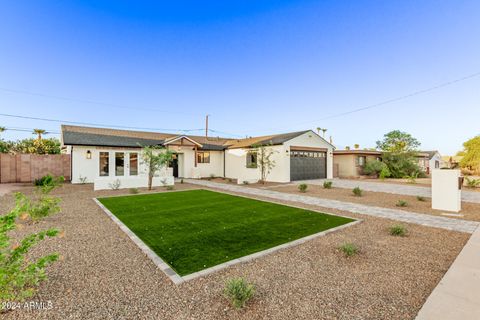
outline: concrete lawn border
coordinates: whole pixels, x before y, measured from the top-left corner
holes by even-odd
[[[311,240],[352,226],[361,223],[363,220],[320,211],[282,204],[281,205],[287,206],[329,215],[343,217],[355,220],[354,221],[332,228],[310,235],[261,251],[245,256],[225,262],[220,264],[182,277],[168,264],[151,249],[132,231],[96,198],[92,199],[112,221],[122,230],[157,267],[164,272],[173,283],[177,285],[212,273],[237,264],[253,260],[280,250],[293,247],[304,243]],[[254,199],[244,196],[237,195],[237,196],[254,200],[279,204],[278,202]],[[206,190],[214,192],[218,192],[213,190],[203,189],[193,189],[196,190]],[[133,194],[130,196],[137,195],[143,195],[141,194]],[[188,190],[177,190],[179,192]],[[222,193],[232,195],[224,192],[219,192]]]

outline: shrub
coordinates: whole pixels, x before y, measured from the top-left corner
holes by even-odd
[[[244,186],[245,185],[249,185],[249,182],[245,180],[246,181],[243,181]]]
[[[426,201],[425,197],[421,196],[418,196],[416,197],[418,201],[425,202]]]
[[[55,187],[59,185],[64,182],[64,178],[63,176],[55,177],[49,174],[46,175],[38,179],[35,179],[34,181],[34,185],[40,187]]]
[[[332,187],[333,182],[331,181],[324,181],[323,186],[323,188],[327,189],[331,189]]]
[[[308,185],[304,183],[300,184],[298,186],[299,191],[305,193],[307,191],[308,187]]]
[[[139,192],[138,188],[130,188],[129,191],[130,194],[138,194]]]
[[[346,257],[352,256],[358,253],[358,248],[355,244],[351,243],[344,243],[344,244],[339,247],[339,248],[344,254]]]
[[[389,230],[390,234],[394,236],[405,236],[406,232],[406,228],[402,225],[397,224],[390,227]]]
[[[81,174],[79,177],[80,184],[86,184],[87,180],[87,177],[83,177]]]
[[[409,175],[404,176],[405,179],[407,179],[407,182],[410,183],[415,184],[416,182],[416,180],[419,176],[419,172],[415,172]]]
[[[121,181],[118,179],[114,180],[111,184],[110,182],[108,185],[111,190],[119,190],[121,185]]]
[[[252,298],[255,292],[255,288],[253,284],[249,284],[244,278],[233,278],[226,281],[224,291],[225,296],[231,303],[235,308],[239,309],[245,306],[246,302]]]
[[[355,187],[352,191],[354,195],[358,197],[362,196],[363,192],[359,187]]]
[[[184,183],[184,179],[182,178],[180,181],[181,185],[182,184]]]
[[[391,176],[391,173],[387,166],[384,166],[381,171],[379,175],[379,178],[382,180]]]
[[[466,185],[470,188],[475,188],[480,185],[480,179],[475,179],[473,178],[471,179],[467,177],[466,180]]]
[[[390,177],[397,178],[402,178],[406,177],[416,173],[420,176],[421,171],[416,160],[414,152],[394,153],[388,152],[382,153],[382,158],[383,162],[387,167],[390,173]]]
[[[397,207],[406,207],[408,206],[408,202],[403,200],[399,200],[396,204]]]
[[[41,241],[48,237],[55,237],[58,233],[57,229],[50,229],[27,235],[20,241],[18,245],[11,246],[12,239],[7,232],[17,229],[17,221],[22,213],[28,211],[28,206],[32,205],[36,206],[31,199],[26,200],[26,196],[22,194],[17,194],[15,207],[8,213],[4,215],[0,215],[0,302],[4,303],[8,301],[22,301],[33,296],[38,286],[41,282],[46,280],[45,268],[50,264],[57,260],[59,256],[55,253],[44,256],[37,259],[28,258],[30,250]]]
[[[367,161],[363,169],[363,173],[370,176],[380,176],[380,175],[384,170],[383,176],[384,174],[384,178],[389,176],[389,173],[387,165],[381,161],[377,160],[373,160],[371,161]],[[387,172],[388,170],[388,174],[387,176]]]
[[[174,186],[170,185],[171,186],[167,186],[166,189],[169,190],[174,190]]]
[[[212,180],[213,178],[214,180],[215,176],[214,174],[210,174],[209,176]]]
[[[48,216],[57,213],[61,210],[59,204],[61,199],[49,196],[49,194],[56,186],[44,186],[34,192],[34,197],[30,198],[20,192],[15,194],[16,203],[22,207],[24,211],[33,221],[37,221]]]

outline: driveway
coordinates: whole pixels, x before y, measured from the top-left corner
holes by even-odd
[[[5,184],[0,184],[0,197],[14,191],[17,191],[25,187],[25,184],[15,183],[9,183]]]
[[[431,188],[426,186],[406,185],[388,183],[363,181],[359,180],[337,179],[333,179],[333,185],[336,187],[352,189],[358,187],[366,191],[379,192],[408,195],[411,196],[416,196],[431,197]],[[466,202],[480,203],[480,192],[462,190],[462,200]],[[316,180],[295,181],[295,184],[305,183],[309,184],[322,185],[325,179],[320,179]]]

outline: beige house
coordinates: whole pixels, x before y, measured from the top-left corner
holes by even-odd
[[[359,177],[363,175],[363,168],[368,161],[377,160],[381,160],[381,152],[373,150],[362,150],[357,149],[353,150],[335,150],[333,153],[334,175],[335,177],[346,178],[352,178]]]

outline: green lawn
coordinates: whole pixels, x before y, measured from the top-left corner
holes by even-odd
[[[288,242],[353,221],[350,219],[272,203],[203,190],[184,191],[120,197],[101,198],[100,201],[179,274],[185,275]]]

